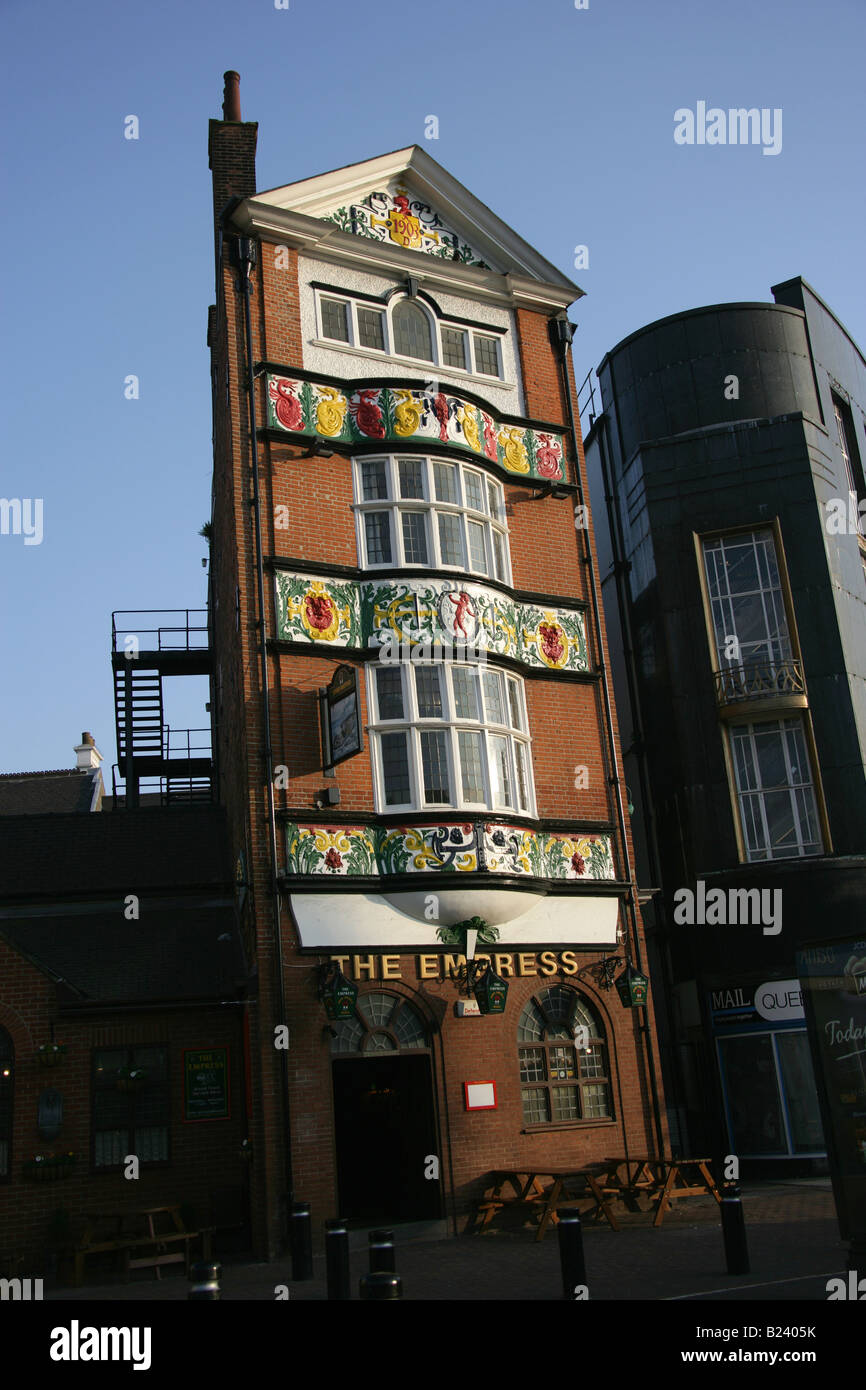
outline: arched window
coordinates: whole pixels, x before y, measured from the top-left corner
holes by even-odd
[[[403,997],[382,992],[372,992],[359,995],[354,1017],[336,1022],[336,1037],[332,1038],[331,1051],[335,1054],[362,1053],[367,1056],[377,1053],[424,1049],[428,1044],[423,1020],[414,1007]]]
[[[563,986],[552,986],[536,994],[523,1008],[518,1025],[518,1050],[524,1122],[531,1125],[595,1120],[610,1117],[612,1113],[607,1047],[603,1028],[587,1001],[574,990]],[[584,1048],[575,1047],[575,1029],[582,1026],[588,1030],[588,1045]]]
[[[10,1172],[12,1131],[12,1110],[14,1075],[14,1048],[11,1037],[6,1030],[0,1027],[0,1179],[8,1177]]]
[[[392,318],[394,345],[395,351],[399,354],[425,361],[434,361],[433,347],[430,321],[422,309],[410,300],[402,300],[394,308]]]

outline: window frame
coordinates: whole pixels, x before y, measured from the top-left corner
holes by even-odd
[[[580,1128],[616,1122],[613,1084],[611,1046],[599,1011],[584,993],[573,987],[560,983],[549,985],[531,995],[523,1004],[517,1022],[517,1071],[524,1131],[539,1132],[563,1128]],[[570,1043],[555,1034],[568,1031],[563,1021],[556,1018],[547,1006],[548,997],[557,992],[567,1002],[566,1011],[572,1007],[576,995],[579,1021],[590,1024],[590,1042],[601,1045],[602,1070],[584,1075],[581,1059],[586,1050],[577,1050],[572,1034]],[[575,1118],[559,1118],[555,1115],[552,1092],[557,1089],[577,1092],[580,1114]],[[520,1037],[524,1017],[534,1004],[541,1014],[545,1027],[540,1041],[531,1041]],[[550,1059],[555,1048],[571,1048],[573,1073],[571,1077],[553,1077]],[[584,1091],[597,1086],[604,1086],[607,1111],[604,1115],[585,1114]],[[544,1093],[549,1117],[545,1121],[527,1117],[525,1091]],[[525,1053],[531,1051],[543,1053],[544,1074],[539,1080],[524,1080]]]
[[[441,570],[511,587],[513,582],[504,483],[473,463],[433,455],[395,454],[361,455],[353,460],[354,511],[356,518],[356,537],[359,568],[369,572],[399,569]],[[371,562],[369,558],[366,516],[371,513],[387,514],[391,559]],[[424,514],[427,560],[406,560],[406,545],[402,516],[412,512]],[[444,560],[439,517],[449,515],[459,518],[462,555],[457,562]],[[383,463],[386,497],[364,498],[364,465]],[[403,497],[401,487],[401,464],[421,465],[422,495]],[[444,501],[437,494],[437,466],[455,470],[457,502]],[[482,528],[485,568],[477,568],[474,561],[472,525]],[[477,477],[482,504],[480,509],[467,501],[467,481]],[[501,547],[495,543],[498,535]]]
[[[821,810],[811,750],[805,721],[801,716],[792,714],[769,718],[732,721],[726,731],[733,792],[741,839],[743,861],[750,864],[771,863],[783,860],[810,858],[825,853]],[[760,779],[760,770],[755,735],[771,725],[777,726],[779,734],[783,736],[787,726],[798,729],[809,776],[808,780],[797,782],[792,781],[791,758],[787,739],[782,737],[781,744],[787,778],[786,784],[778,786],[741,786],[739,763],[735,742],[737,738],[743,743],[742,731],[746,729],[751,770]],[[780,792],[787,793],[794,815],[797,851],[785,853],[772,853],[766,797]],[[754,824],[756,818],[746,816],[746,804],[755,801],[760,814],[764,854],[753,852],[750,846],[749,821]],[[802,833],[802,818],[797,793],[804,797],[810,794],[812,815],[817,840],[807,842]],[[804,848],[808,844],[815,844],[816,848]]]
[[[369,724],[368,731],[376,812],[382,814],[461,812],[537,819],[531,739],[523,679],[486,663],[411,661],[390,663],[370,662],[367,667]],[[428,800],[424,790],[425,764],[422,733],[444,731],[448,779],[449,801]],[[383,735],[403,733],[408,772],[409,800],[389,803],[382,749]],[[460,743],[461,732],[480,736],[480,770],[485,800],[477,801],[464,797],[463,754]],[[387,718],[381,717],[378,674],[381,670],[399,673],[402,716]],[[494,798],[494,741],[506,739],[512,805]],[[476,719],[458,715],[454,684],[454,670],[470,671],[475,683]],[[417,672],[437,672],[441,717],[420,714]],[[507,724],[488,720],[483,677],[492,673],[498,678],[502,713],[508,716]],[[512,696],[517,702],[522,728],[510,722],[513,717]],[[518,770],[521,760],[518,748],[522,749],[523,779]],[[526,805],[520,806],[522,780]]]
[[[116,1077],[99,1075],[98,1059],[108,1053],[126,1052],[126,1067],[145,1066],[143,1062],[136,1060],[136,1053],[159,1051],[163,1054],[164,1077],[146,1082],[139,1089],[125,1092],[127,1109],[125,1128],[127,1133],[127,1152],[136,1153],[136,1129],[164,1128],[166,1157],[156,1159],[138,1156],[141,1168],[154,1169],[169,1167],[172,1161],[172,1124],[170,1048],[167,1042],[141,1043],[135,1044],[120,1043],[91,1049],[91,1099],[90,1130],[91,1170],[95,1173],[116,1173],[124,1168],[123,1159],[115,1163],[97,1162],[97,1134],[112,1132],[122,1126],[97,1125],[97,1096],[116,1089]],[[159,1093],[165,1120],[157,1124],[135,1124],[139,1099],[145,1093],[152,1098],[155,1091]]]
[[[496,325],[481,325],[452,318],[446,315],[441,316],[423,299],[402,294],[394,296],[386,303],[363,298],[351,292],[314,287],[316,327],[319,344],[391,358],[420,367],[481,378],[485,381],[505,384],[503,342],[510,330]],[[404,303],[411,303],[425,315],[431,334],[432,359],[417,358],[397,350],[393,317],[397,308]],[[383,321],[383,348],[362,344],[358,313],[361,307],[380,314]],[[325,330],[324,304],[326,300],[345,305],[349,340],[330,337]],[[464,366],[447,364],[444,336],[445,330],[463,335]],[[481,338],[492,345],[496,359],[496,372],[490,372],[479,366]]]

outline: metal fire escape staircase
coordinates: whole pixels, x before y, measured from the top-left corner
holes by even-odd
[[[183,610],[152,612],[116,612],[112,614],[112,657],[118,762],[112,772],[114,805],[139,806],[141,794],[158,795],[162,805],[211,802],[213,789],[213,770],[210,729],[172,729],[165,723],[163,679],[170,676],[211,675],[211,655],[208,643],[207,610]]]

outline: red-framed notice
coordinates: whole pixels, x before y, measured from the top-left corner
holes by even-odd
[[[229,1048],[224,1046],[183,1050],[184,1096],[184,1122],[194,1122],[230,1118]]]
[[[491,1080],[464,1082],[464,1091],[465,1107],[466,1111],[485,1110],[492,1110],[498,1108],[496,1093],[496,1082]]]

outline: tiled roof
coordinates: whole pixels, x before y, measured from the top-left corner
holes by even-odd
[[[115,909],[87,914],[0,920],[0,934],[34,963],[62,980],[76,1003],[237,998],[246,974],[232,906],[148,909],[143,905],[139,921],[126,921],[120,902]]]
[[[0,825],[0,903],[38,898],[43,900],[85,895],[89,898],[152,891],[160,893],[201,888],[229,890],[233,883],[224,810],[214,806],[116,810],[90,815],[71,814],[7,816]]]
[[[69,812],[85,813],[90,811],[95,787],[93,771],[83,771],[76,768],[46,771],[0,774],[0,816],[11,816]]]

